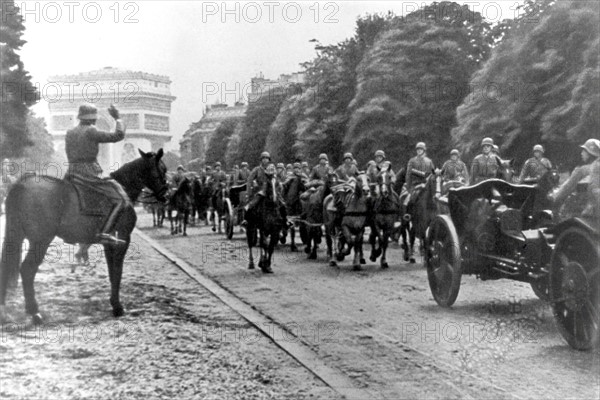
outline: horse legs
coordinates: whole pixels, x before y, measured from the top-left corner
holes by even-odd
[[[354,238],[354,251],[353,270],[357,271],[362,270],[361,264],[362,250],[363,236],[364,232],[361,231],[356,235],[352,238]]]
[[[35,242],[31,241],[28,252],[21,266],[21,270],[20,270],[25,300],[25,308],[27,313],[31,315],[34,324],[40,324],[43,322],[35,296],[34,283],[35,277],[39,267],[43,260],[47,250],[51,242]]]
[[[415,263],[416,261],[414,257],[414,245],[416,237],[415,229],[412,225],[408,232],[409,234],[409,255],[410,263]]]
[[[290,250],[292,252],[297,252],[298,250],[298,249],[295,243],[295,227],[292,227],[290,230],[290,241],[291,239]]]
[[[335,267],[337,264],[333,254],[334,240],[335,232],[335,228],[331,227],[326,227],[326,237],[327,253],[327,257],[329,260],[329,266]]]
[[[388,245],[389,237],[389,233],[384,230],[380,238],[381,240],[381,259],[380,264],[382,269],[387,269],[389,266],[386,259],[386,254]]]
[[[308,257],[308,259],[315,260],[317,259],[317,251],[318,247],[316,233],[315,235],[314,229],[312,233],[309,237],[310,237],[309,241],[310,245],[309,249],[310,249]]]
[[[189,210],[187,210],[184,212],[183,229],[183,236],[187,236],[187,231],[186,233],[187,227],[187,222],[189,215]]]
[[[119,317],[124,315],[124,310],[120,300],[120,288],[122,276],[123,264],[126,253],[129,246],[129,238],[126,245],[114,246],[104,245],[105,254],[111,286],[111,290],[110,303],[112,307],[114,317]]]
[[[379,232],[377,230],[374,226],[371,230],[370,236],[369,237],[369,241],[371,245],[371,249],[370,260],[374,263],[381,253],[381,244],[380,242],[378,247]]]
[[[248,269],[253,269],[255,268],[253,256],[253,247],[256,243],[256,231],[253,226],[248,226],[246,230],[246,234],[247,242],[249,250],[249,260]]]
[[[216,212],[214,209],[210,209],[208,212],[208,214],[210,218],[212,221],[212,232],[216,232],[216,220],[215,222],[216,216]]]

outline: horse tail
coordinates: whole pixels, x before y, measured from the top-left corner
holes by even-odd
[[[6,218],[6,223],[2,248],[2,254],[0,262],[0,275],[2,279],[6,279],[9,285],[16,286],[16,284],[21,263],[22,246],[24,239],[24,233],[19,218],[19,213],[20,193],[22,190],[22,186],[16,184],[9,192],[5,202]]]

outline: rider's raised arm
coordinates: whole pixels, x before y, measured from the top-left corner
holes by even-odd
[[[109,143],[118,142],[124,139],[125,135],[125,128],[123,124],[120,120],[116,120],[116,127],[114,133],[101,131],[94,126],[92,126],[86,131],[86,135],[96,142],[99,143]]]

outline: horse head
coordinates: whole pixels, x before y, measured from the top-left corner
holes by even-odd
[[[392,181],[391,180],[391,169],[389,163],[385,163],[382,167],[381,171],[378,175],[378,184],[380,185],[381,193],[382,197],[387,197],[391,190]]]
[[[512,182],[515,172],[514,163],[514,159],[503,160],[498,157],[498,165],[497,178],[501,179],[507,182]]]
[[[125,164],[124,166],[109,174],[122,185],[130,198],[135,199],[145,186],[150,190],[160,203],[166,201],[165,195],[168,189],[167,178],[167,169],[162,160],[164,150],[160,149],[157,153],[150,152],[146,153],[139,149],[141,157]]]

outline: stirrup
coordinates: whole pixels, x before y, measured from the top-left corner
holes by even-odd
[[[125,245],[127,242],[114,236],[107,233],[101,233],[96,235],[96,237],[99,241],[100,244],[113,245]]]

